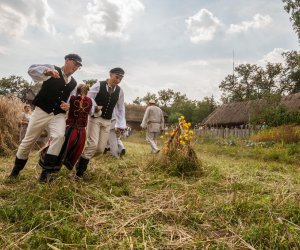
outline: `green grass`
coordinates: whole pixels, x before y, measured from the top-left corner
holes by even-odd
[[[0,175],[0,249],[7,249],[300,249],[300,194],[299,145],[275,145],[269,148],[253,147],[245,147],[243,142],[236,141],[235,146],[217,144],[213,141],[203,143],[200,139],[196,144],[196,152],[202,164],[203,172],[202,176],[176,177],[154,164],[160,156],[150,154],[150,148],[139,134],[124,140],[128,152],[122,160],[115,160],[108,156],[99,156],[91,160],[85,180],[81,182],[74,182],[65,168],[61,171],[57,180],[50,184],[39,184],[37,180],[40,170],[37,164],[37,152],[33,152],[26,167],[21,173],[21,177],[13,182],[6,181],[5,177],[9,172],[13,162],[13,156],[9,158],[1,158]]]

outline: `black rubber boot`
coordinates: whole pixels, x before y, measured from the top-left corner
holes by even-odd
[[[82,157],[81,156],[76,166],[76,177],[82,179],[85,171],[86,171],[88,163],[89,163],[89,160]]]
[[[24,168],[26,164],[28,159],[22,160],[24,159],[18,159],[16,156],[14,166],[9,176],[11,178],[15,178],[19,175],[20,171]]]
[[[57,165],[58,156],[49,154],[45,154],[45,156],[39,160],[39,164],[42,168],[42,171],[40,176],[39,179],[40,182],[50,182],[54,180],[55,178],[54,174],[58,172],[60,169]]]

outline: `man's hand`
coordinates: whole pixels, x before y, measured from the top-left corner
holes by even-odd
[[[122,134],[124,134],[122,133],[126,130],[125,129],[119,128],[115,128],[115,131],[118,136]]]
[[[54,78],[60,78],[59,72],[57,70],[53,69],[47,69],[46,71],[45,69],[44,75],[46,76],[50,76]]]
[[[70,107],[70,104],[67,103],[63,101],[61,101],[61,103],[60,108],[65,111],[68,111]]]
[[[95,108],[95,112],[99,112],[102,108],[104,106],[98,106],[98,104]]]

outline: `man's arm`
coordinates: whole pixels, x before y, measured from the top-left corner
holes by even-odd
[[[89,91],[88,90],[87,96],[92,99],[94,108],[94,112],[96,113],[100,111],[102,107],[103,106],[98,106],[95,101],[95,99],[100,90],[100,81],[97,81],[97,82],[93,84]]]
[[[160,128],[162,132],[164,129],[164,120],[163,111],[161,111],[161,119]]]
[[[143,117],[143,118],[142,122],[140,126],[143,128],[146,128],[147,126],[148,121],[149,111],[150,110],[148,106],[147,108]]]
[[[46,64],[33,64],[35,65],[31,65],[28,70],[28,73],[35,83],[36,82],[42,82],[47,80],[52,77],[57,78],[59,78],[59,74],[57,70],[55,70],[54,65]]]
[[[115,108],[116,124],[115,128],[116,127],[118,129],[122,129],[122,130],[126,128],[125,110],[124,97],[124,93],[122,89],[120,89],[120,92],[118,101]]]

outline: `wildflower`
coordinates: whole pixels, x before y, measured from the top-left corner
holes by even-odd
[[[160,139],[163,139],[164,138],[163,134],[161,137],[160,135]]]

